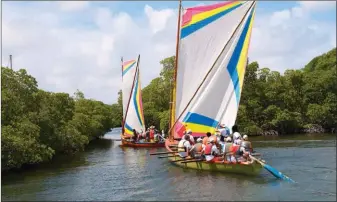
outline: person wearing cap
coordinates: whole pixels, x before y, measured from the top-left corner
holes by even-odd
[[[238,139],[237,142],[237,144],[233,144],[230,148],[231,156],[231,161],[234,162],[243,162],[247,160],[248,160],[249,156],[249,152],[243,147],[241,145],[241,139]]]
[[[190,156],[193,158],[199,158],[201,157],[201,153],[205,146],[205,145],[202,144],[202,140],[203,139],[199,138],[197,139],[197,143],[194,145],[192,147],[189,152],[190,152]]]
[[[252,153],[253,151],[252,145],[250,141],[248,141],[248,136],[246,135],[243,136],[243,142],[242,140],[241,145],[247,152]]]
[[[232,144],[232,139],[231,137],[227,137],[223,147],[223,153],[226,160],[227,161],[229,162],[231,158],[230,151],[231,146],[232,148],[233,142]]]
[[[214,139],[210,139],[207,144],[202,151],[202,152],[205,157],[206,161],[213,161],[217,160],[216,155],[220,154],[219,153],[219,151],[216,146],[215,143]]]
[[[233,134],[233,138],[234,144],[240,145],[238,142],[238,140],[241,140],[242,138],[240,133],[239,133],[237,125],[234,125],[232,128]]]
[[[193,145],[194,143],[194,137],[192,135],[192,130],[191,129],[187,129],[189,130],[185,131],[185,133],[182,137],[183,140],[187,134],[188,135],[190,139],[189,140],[190,144]]]
[[[230,129],[224,124],[219,124],[217,128],[217,129],[220,133],[220,135],[225,137],[226,138],[230,136]],[[221,129],[218,129],[219,128]]]
[[[191,147],[191,145],[189,141],[190,138],[189,135],[187,135],[179,141],[178,146],[178,152],[189,152],[189,151]]]

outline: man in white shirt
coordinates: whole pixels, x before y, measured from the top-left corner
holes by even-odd
[[[190,138],[189,135],[185,135],[184,138],[181,139],[178,144],[178,152],[188,152],[190,150],[191,146],[190,142],[189,141]]]

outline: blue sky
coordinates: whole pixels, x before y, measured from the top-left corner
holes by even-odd
[[[2,65],[8,65],[8,54],[13,54],[14,68],[25,68],[36,78],[41,88],[49,91],[74,93],[79,88],[87,97],[111,103],[117,99],[117,92],[121,88],[120,67],[120,56],[131,59],[141,53],[141,77],[143,87],[159,74],[161,67],[159,63],[163,58],[173,55],[175,51],[176,30],[178,1],[149,1],[139,2],[117,1],[60,2],[42,1],[29,2],[7,1],[2,3],[2,40],[3,44]],[[257,60],[261,67],[265,67],[282,72],[290,68],[301,68],[314,57],[327,51],[336,46],[336,2],[308,1],[258,1],[249,54],[250,60]],[[182,6],[186,8],[200,4],[211,4],[218,1],[183,1]]]

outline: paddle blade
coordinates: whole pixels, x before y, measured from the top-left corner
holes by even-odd
[[[267,170],[273,175],[278,178],[285,180],[285,181],[294,182],[292,179],[278,171],[278,170],[270,166],[271,165],[264,164],[263,167]]]

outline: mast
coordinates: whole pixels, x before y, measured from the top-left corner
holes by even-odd
[[[124,127],[127,116],[127,114],[129,107],[130,102],[132,93],[133,91],[135,82],[138,69],[139,65],[140,55],[139,55],[137,60],[137,64],[135,73],[132,85],[132,86],[131,90],[132,89],[130,93],[127,106],[124,119],[123,122],[123,129],[124,131]]]
[[[174,74],[173,85],[171,92],[171,97],[172,99],[170,103],[170,122],[169,126],[170,130],[168,131],[170,140],[173,140],[173,133],[171,129],[174,126],[175,122],[175,108],[176,102],[175,104],[176,96],[176,86],[177,74],[178,64],[179,50],[180,34],[180,30],[181,12],[181,0],[179,0],[178,14],[177,31],[176,49],[175,64]]]
[[[206,74],[202,81],[187,104],[183,111],[180,114],[177,119],[174,120],[176,121],[172,121],[173,123],[170,127],[169,131],[173,131],[172,130],[174,126],[178,121],[184,113],[189,106],[196,95],[201,87],[202,86],[213,69],[216,63],[226,48],[229,43],[232,39],[242,23],[244,22],[244,20],[249,12],[255,4],[255,0],[254,2],[247,11],[244,16],[241,20],[239,24],[236,27],[234,31],[229,39],[225,44],[223,48],[218,56],[207,73]],[[175,85],[175,83],[173,84]],[[173,87],[175,88],[175,86]],[[176,81],[176,78],[175,79]]]
[[[125,131],[124,128],[124,117],[122,114],[122,133],[123,135]],[[121,64],[122,78],[122,83],[123,81],[123,57],[121,57]],[[123,91],[122,93],[122,111],[123,109]],[[122,112],[123,114],[123,111]]]

